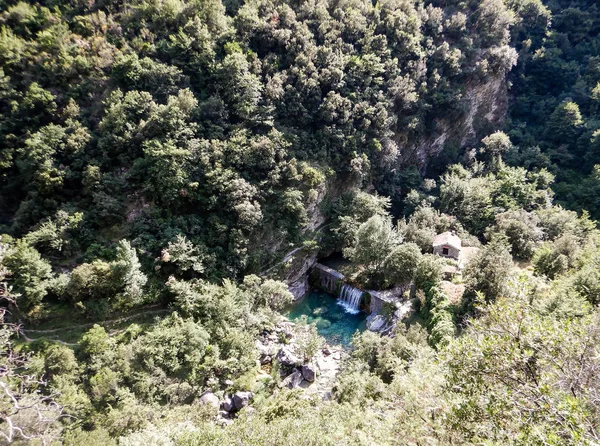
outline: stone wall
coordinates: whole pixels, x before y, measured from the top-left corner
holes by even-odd
[[[335,296],[338,296],[341,285],[346,282],[344,275],[339,272],[320,263],[315,263],[311,276],[313,286],[314,286]],[[387,296],[385,292],[371,291],[365,291],[363,304],[360,309],[368,313],[376,313],[378,314],[382,312],[385,304],[393,302],[393,296]]]
[[[319,263],[315,263],[313,269],[313,274],[314,285],[323,290],[337,297],[341,286],[345,281],[345,276],[337,271],[324,265]]]
[[[414,310],[414,298],[405,298],[409,284],[392,289],[383,291],[367,290],[363,291],[362,302],[360,306],[361,310],[369,314],[367,318],[367,329],[386,335],[391,333],[398,322],[409,316]],[[335,296],[339,296],[340,289],[345,282],[346,284],[345,276],[339,272],[320,263],[315,263],[310,275],[312,286],[325,291]]]
[[[374,291],[369,291],[370,298],[369,313],[374,313],[381,314],[383,310],[384,306],[387,301],[382,298],[378,293]]]
[[[457,260],[459,259],[461,250],[453,246],[449,245],[438,245],[433,247],[433,253],[439,256],[450,258]],[[446,254],[442,253],[445,247],[448,251],[448,253]]]

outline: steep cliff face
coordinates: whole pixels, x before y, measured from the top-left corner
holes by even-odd
[[[461,140],[461,146],[465,147],[476,144],[485,136],[484,132],[501,127],[506,116],[508,107],[508,95],[506,78],[502,75],[490,79],[486,82],[467,86],[466,97],[470,107],[461,129],[463,136]]]
[[[285,253],[282,260],[261,273],[261,275],[272,277],[285,281],[289,286],[290,290],[296,299],[301,298],[308,290],[308,273],[318,259],[320,246],[314,248],[298,246]],[[321,183],[314,191],[315,193],[310,196],[306,205],[307,217],[307,222],[303,229],[304,234],[308,240],[313,240],[318,245],[324,232],[327,228],[327,216],[325,210],[327,203],[335,202],[342,194],[356,187],[355,183],[345,181],[335,178],[329,178]],[[276,246],[280,248],[281,242]]]
[[[463,116],[455,120],[439,120],[435,122],[435,131],[431,134],[417,140],[404,145],[402,160],[411,160],[416,161],[421,171],[425,173],[431,160],[440,154],[447,144],[452,144],[462,149],[474,146],[485,136],[501,127],[506,116],[508,107],[508,93],[507,82],[503,73],[489,77],[484,81],[474,81],[467,84],[463,95],[466,111]]]

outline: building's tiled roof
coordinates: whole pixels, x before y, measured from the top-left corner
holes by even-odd
[[[453,232],[448,231],[437,235],[434,239],[433,246],[445,245],[449,245],[458,249],[462,248],[461,247],[461,241],[459,237]]]

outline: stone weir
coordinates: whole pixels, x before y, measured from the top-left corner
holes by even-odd
[[[355,313],[362,311],[371,314],[381,314],[383,309],[386,304],[393,304],[393,297],[383,296],[380,292],[368,290],[362,290],[351,285],[347,281],[345,276],[338,271],[317,262],[312,268],[311,277],[312,285],[336,297],[341,300],[348,313]]]

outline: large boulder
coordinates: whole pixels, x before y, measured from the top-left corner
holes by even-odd
[[[222,411],[228,412],[232,411],[234,408],[234,406],[232,398],[228,396],[225,396],[224,400],[221,402],[220,407]]]
[[[206,405],[210,405],[214,407],[216,409],[218,409],[220,405],[219,400],[219,399],[216,395],[209,391],[206,391],[201,395],[199,399],[202,404]]]
[[[261,365],[263,365],[271,363],[273,357],[277,351],[277,346],[273,344],[266,344],[258,340],[256,342],[256,346],[259,353],[259,360]]]
[[[387,320],[381,315],[376,314],[378,315],[370,315],[367,319],[367,324],[366,322],[367,328],[371,331],[376,332],[380,332],[384,330],[387,324]]]
[[[293,389],[299,387],[303,380],[303,376],[300,370],[296,369],[295,369],[293,373],[292,373],[283,380],[281,384],[281,388],[286,386],[291,389]]]
[[[316,367],[312,364],[306,364],[301,367],[301,373],[304,379],[309,382],[314,382],[316,378]]]
[[[286,367],[294,367],[298,366],[302,364],[302,360],[295,355],[290,349],[286,347],[282,347],[277,354],[275,359],[282,365]]]
[[[240,410],[248,405],[250,401],[253,396],[253,393],[248,391],[241,391],[234,393],[234,394],[232,399],[235,410]]]

